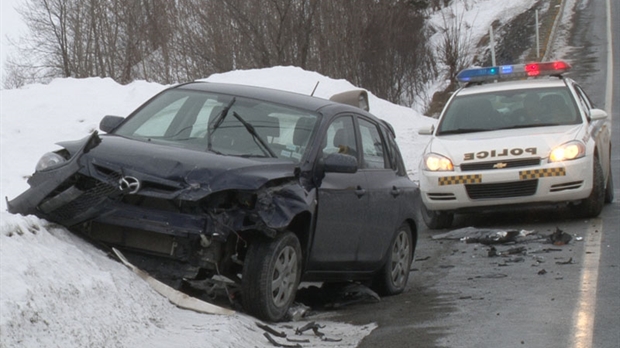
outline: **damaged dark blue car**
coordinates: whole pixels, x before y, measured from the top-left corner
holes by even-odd
[[[99,127],[105,134],[94,133],[82,140],[59,143],[63,149],[43,155],[29,181],[31,188],[7,203],[11,213],[32,214],[63,225],[104,245],[119,248],[140,267],[162,279],[209,279],[215,276],[225,277],[238,285],[244,310],[267,321],[282,321],[293,301],[300,281],[364,281],[382,295],[398,294],[405,289],[417,241],[416,214],[420,190],[408,177],[391,126],[367,112],[367,94],[363,91],[353,91],[335,96],[330,100],[281,91],[238,85],[194,82],[165,89],[127,117],[105,116]]]

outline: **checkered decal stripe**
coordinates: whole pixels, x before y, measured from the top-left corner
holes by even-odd
[[[439,180],[438,184],[441,186],[447,185],[466,184],[476,184],[481,182],[481,175],[464,175],[460,176],[455,176],[443,177],[439,178]]]
[[[565,176],[566,174],[565,168],[547,168],[543,169],[531,170],[520,171],[519,174],[520,180],[537,179],[537,178],[546,177],[561,176]]]

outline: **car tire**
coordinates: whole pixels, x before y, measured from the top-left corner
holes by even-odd
[[[613,202],[614,198],[614,190],[612,172],[611,167],[610,168],[606,186],[605,191],[604,203],[609,204]],[[611,161],[610,160],[610,164],[611,166]]]
[[[300,242],[292,232],[286,232],[277,236],[272,240],[257,240],[249,244],[244,263],[241,284],[242,304],[245,311],[254,316],[265,321],[276,322],[284,319],[290,306],[294,300],[301,277],[302,257]]]
[[[424,221],[428,228],[433,229],[443,229],[448,228],[452,225],[454,214],[452,213],[438,211],[428,210],[424,204],[420,204],[421,208],[420,207],[422,217]]]
[[[599,161],[597,157],[594,158],[593,173],[593,184],[591,193],[586,199],[582,200],[581,204],[574,205],[571,207],[574,215],[580,218],[590,218],[597,217],[601,212],[603,208],[605,199],[605,191],[603,171]]]
[[[405,223],[397,229],[388,251],[387,260],[385,264],[374,280],[372,285],[372,289],[382,296],[386,296],[398,294],[403,292],[406,286],[408,279],[415,247],[413,241],[410,227]]]

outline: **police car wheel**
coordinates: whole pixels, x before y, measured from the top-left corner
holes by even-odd
[[[609,174],[607,179],[607,183],[605,191],[605,198],[604,203],[608,204],[613,202],[614,198],[614,191],[612,174],[612,170],[610,168]]]
[[[448,228],[452,225],[454,214],[445,212],[429,210],[424,204],[421,204],[421,214],[424,221],[427,226],[431,229],[443,229]]]
[[[603,208],[605,197],[605,191],[603,171],[598,158],[594,157],[593,182],[593,186],[589,197],[583,200],[580,204],[572,206],[573,214],[578,217],[583,218],[592,218],[599,215]]]

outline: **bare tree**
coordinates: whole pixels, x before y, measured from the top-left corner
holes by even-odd
[[[22,13],[33,35],[27,52],[34,54],[52,76],[81,77],[93,76],[110,77],[122,83],[127,83],[137,78],[166,83],[173,83],[202,78],[211,74],[236,69],[262,68],[279,65],[294,65],[335,78],[342,78],[394,102],[410,103],[424,82],[433,76],[430,55],[425,39],[424,6],[414,0],[348,0],[334,1],[312,0],[29,0]]]
[[[438,48],[438,53],[440,61],[447,66],[449,79],[454,82],[459,71],[471,65],[474,55],[474,44],[472,40],[472,32],[470,26],[464,19],[464,12],[458,14],[454,9],[446,12],[442,13],[443,26],[438,29],[443,33],[442,40]]]

